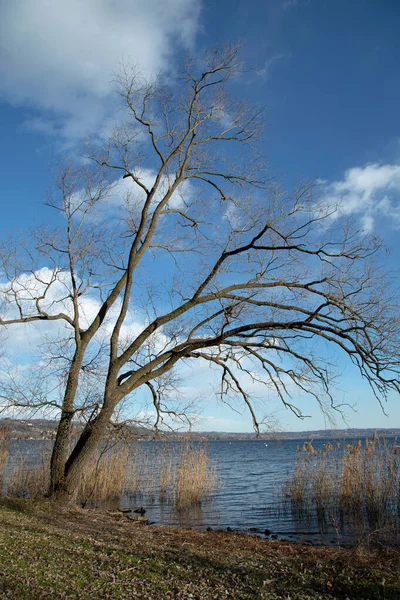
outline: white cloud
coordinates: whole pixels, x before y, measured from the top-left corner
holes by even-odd
[[[133,181],[130,177],[123,179],[121,175],[118,180],[115,180],[107,194],[101,200],[97,202],[93,211],[89,213],[86,218],[99,223],[112,218],[119,220],[121,216],[120,209],[124,206],[126,201],[129,201],[130,207],[134,206],[138,217],[146,197],[143,189]],[[168,203],[168,208],[173,209],[182,209],[193,200],[195,192],[195,186],[191,181],[187,180],[180,183],[177,189],[172,195]],[[145,168],[135,171],[135,175],[148,190],[151,190],[156,180],[157,172],[151,169]],[[163,176],[160,182],[152,204],[154,208],[163,198],[172,182],[167,176]],[[77,208],[84,200],[85,190],[76,191],[71,200],[72,204]]]
[[[252,427],[251,418],[246,415],[235,418],[213,417],[215,416],[208,416],[200,417],[194,428],[195,431],[216,432],[235,432],[240,433],[244,431],[252,431]]]
[[[320,180],[324,204],[337,207],[335,217],[355,215],[359,217],[361,227],[368,233],[374,229],[376,219],[382,217],[390,218],[392,227],[396,228],[400,227],[400,165],[372,163],[361,167],[354,167],[347,170],[342,180],[330,182]]]
[[[14,299],[14,293],[18,298],[19,302],[25,316],[36,315],[35,300],[43,294],[47,287],[46,297],[40,301],[41,308],[50,314],[55,314],[63,312],[71,316],[73,312],[72,302],[68,297],[71,286],[69,274],[64,271],[54,272],[46,266],[33,273],[23,273],[13,281],[13,293],[9,293],[9,284],[0,282],[0,298],[6,299],[5,311],[1,316],[5,319],[19,318],[19,314]],[[34,356],[45,341],[66,338],[71,335],[71,327],[64,321],[44,321],[9,325],[5,327],[6,340],[4,345],[7,351],[7,355],[14,360],[23,355],[27,358],[30,354]],[[81,325],[86,326],[97,313],[100,305],[97,300],[88,296],[80,297]]]
[[[131,178],[120,179],[113,188],[111,196],[105,199],[104,204],[106,210],[122,204],[129,194],[134,194],[133,199],[144,200],[145,197],[143,189],[133,183]],[[188,202],[192,199],[194,192],[194,185],[189,181],[184,181],[179,186],[170,199],[168,206],[173,209],[180,208],[184,205],[184,201]],[[156,180],[157,172],[151,169],[141,169],[137,176],[140,181],[146,186],[148,190],[151,190]],[[154,198],[154,204],[160,202],[168,190],[169,185],[172,183],[165,175],[161,180],[159,186],[158,191]]]
[[[284,58],[288,57],[288,55],[281,53],[277,53],[265,60],[264,66],[260,69],[256,71],[259,76],[265,79],[267,79],[270,77],[273,66],[274,67],[275,63]]]
[[[0,70],[3,98],[14,105],[26,105],[38,109],[39,114],[29,125],[45,133],[58,132],[71,139],[91,133],[107,118],[109,109],[110,81],[119,63],[129,61],[140,64],[145,72],[152,73],[165,68],[177,47],[190,47],[196,34],[201,4],[196,0],[36,0],[20,0],[2,4],[0,27]]]
[[[55,274],[50,268],[45,267],[33,273],[23,273],[13,281],[13,288],[25,316],[37,314],[35,299],[42,296],[48,286],[44,299],[40,300],[40,308],[51,315],[62,312],[72,317],[73,311],[72,300],[68,297],[71,287],[70,275],[65,271],[60,271]],[[25,323],[15,323],[5,326],[3,346],[8,356],[13,363],[17,363],[22,356],[26,359],[36,358],[45,341],[66,339],[71,337],[72,327],[63,320],[48,321],[44,320]],[[141,315],[134,313],[128,315],[121,329],[121,345],[126,346],[141,333],[148,324],[148,320]],[[101,303],[99,298],[87,293],[79,298],[79,319],[81,327],[86,328],[90,325],[100,309]],[[9,284],[1,282],[0,276],[0,300],[6,300],[5,309],[0,316],[5,320],[20,317],[14,299],[14,294],[9,293]],[[110,337],[121,306],[120,299],[112,307],[97,336],[96,340],[106,339]],[[169,344],[169,339],[160,329],[149,338],[148,343],[154,352],[164,349]]]

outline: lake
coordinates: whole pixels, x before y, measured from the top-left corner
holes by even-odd
[[[157,524],[198,528],[230,529],[261,534],[268,530],[279,538],[329,545],[352,545],[362,539],[367,539],[376,528],[376,524],[370,522],[359,515],[353,520],[346,517],[339,510],[329,511],[320,511],[314,504],[302,510],[293,506],[284,493],[284,485],[289,473],[293,471],[298,447],[303,445],[303,441],[254,440],[250,441],[209,441],[208,446],[208,453],[216,468],[218,488],[209,501],[203,502],[201,506],[186,510],[178,510],[169,504],[159,502],[157,498],[123,497],[120,502],[120,508],[136,508],[142,505],[146,510],[146,517]],[[397,515],[393,515],[394,519],[384,525],[390,526],[389,534],[382,531],[379,539],[392,543],[399,540],[399,521]],[[327,440],[312,442],[315,449],[322,449]],[[153,445],[158,442],[146,442]]]
[[[197,528],[228,529],[263,535],[267,529],[268,534],[278,538],[328,545],[352,545],[362,540],[369,542],[399,543],[399,518],[396,510],[384,525],[371,522],[368,515],[357,514],[354,519],[345,516],[337,506],[334,510],[321,510],[314,502],[302,509],[293,504],[284,492],[284,483],[294,467],[298,447],[303,445],[302,441],[257,440],[247,441],[224,441],[209,441],[206,446],[211,462],[217,471],[217,487],[210,499],[193,508],[178,510],[172,503],[161,502],[157,494],[123,495],[120,500],[107,503],[103,508],[114,509],[136,509],[143,506],[150,523]],[[142,452],[161,455],[166,450],[165,442],[154,441],[150,442],[142,441],[137,445]],[[39,449],[41,442],[32,440],[21,443],[27,449]],[[327,441],[313,441],[313,446],[317,450],[322,448]],[[180,446],[180,442],[168,442],[168,444]]]

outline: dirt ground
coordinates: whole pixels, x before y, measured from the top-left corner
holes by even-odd
[[[0,505],[0,599],[9,599],[134,599],[273,599],[383,599],[400,598],[400,550],[387,548],[373,549],[362,547],[351,549],[314,547],[235,533],[209,532],[149,526],[140,521],[132,521],[123,513],[76,509],[64,510],[48,502],[1,500]]]

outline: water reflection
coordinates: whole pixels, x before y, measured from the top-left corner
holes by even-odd
[[[147,486],[143,473],[141,489],[153,489],[150,494],[141,493],[140,488],[136,494],[125,494],[120,498],[101,505],[101,507],[116,510],[117,508],[134,510],[142,506],[146,509],[146,517],[151,523],[202,529],[209,527],[214,529],[223,528],[262,534],[267,530],[281,538],[333,545],[355,544],[360,540],[370,543],[396,543],[400,542],[399,529],[399,516],[396,511],[388,511],[383,521],[370,511],[346,511],[340,506],[321,507],[312,501],[303,505],[294,503],[282,493],[282,485],[295,464],[297,441],[268,441],[267,447],[263,441],[217,441],[208,443],[208,453],[217,471],[218,486],[212,495],[211,499],[189,509],[178,510],[172,501],[161,502],[159,495],[153,490],[157,469],[153,464],[149,475],[151,485]],[[161,456],[160,461],[165,460],[165,445],[160,442],[143,442],[139,445],[147,456]],[[31,441],[28,445],[30,454],[40,447],[40,442]],[[319,443],[313,443],[317,449]]]

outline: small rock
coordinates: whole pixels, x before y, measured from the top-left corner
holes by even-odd
[[[227,532],[231,532],[234,530],[232,528],[228,526],[226,529]]]
[[[143,516],[146,512],[146,510],[142,507],[136,509],[132,512],[139,514]]]
[[[207,532],[211,532],[214,530],[210,527],[207,527],[206,530]]]
[[[272,533],[270,529],[266,528],[264,531],[264,535],[268,536],[272,534],[270,533]]]
[[[248,531],[253,533],[257,533],[259,532],[259,528],[255,527],[250,527]]]
[[[274,534],[272,534],[271,537],[271,539],[276,540],[278,539],[278,535]]]

